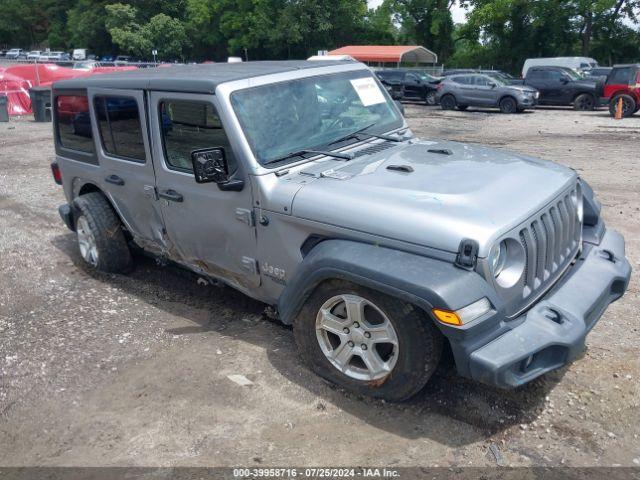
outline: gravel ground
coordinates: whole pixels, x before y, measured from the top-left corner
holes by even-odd
[[[262,316],[264,306],[230,289],[203,285],[191,274],[138,257],[136,269],[128,276],[93,274],[82,266],[72,235],[58,218],[56,207],[64,201],[61,189],[52,182],[49,166],[53,153],[50,124],[37,124],[27,117],[0,124],[0,449],[0,466],[103,466],[107,465],[182,466],[350,465],[429,466],[559,465],[580,466],[640,465],[639,317],[640,207],[640,117],[615,122],[605,111],[581,113],[560,109],[540,109],[534,113],[509,116],[487,111],[450,112],[409,104],[406,112],[411,127],[421,136],[486,144],[551,159],[577,169],[591,184],[603,203],[606,222],[625,235],[634,273],[627,296],[610,307],[588,338],[588,349],[581,359],[516,391],[499,391],[456,377],[450,366],[443,366],[418,399],[396,405],[360,398],[329,386],[298,363],[291,330]],[[228,380],[227,375],[243,374],[255,384],[243,387]]]

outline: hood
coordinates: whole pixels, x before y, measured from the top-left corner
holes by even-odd
[[[462,239],[469,238],[480,242],[480,257],[485,257],[494,241],[500,236],[532,216],[578,179],[573,170],[553,163],[508,152],[453,142],[435,142],[412,140],[372,155],[366,155],[348,162],[329,160],[315,163],[304,168],[299,174],[307,179],[295,195],[292,206],[292,215],[302,218],[456,253]]]
[[[504,87],[513,90],[524,92],[529,92],[534,93],[538,91],[537,89],[530,86],[528,86],[521,84],[509,84]]]

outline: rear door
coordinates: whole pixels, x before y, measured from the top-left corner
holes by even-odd
[[[170,258],[204,274],[222,279],[241,290],[248,291],[261,283],[255,258],[257,244],[252,205],[252,197],[250,183],[244,174],[220,117],[217,101],[213,95],[166,92],[151,92],[149,99],[149,114],[159,201],[165,223],[169,244]],[[229,163],[229,172],[232,177],[245,180],[245,184],[241,191],[223,191],[214,183],[199,184],[195,181],[191,161],[192,150],[222,146]]]
[[[536,88],[540,93],[539,101],[542,103],[554,104],[558,102],[561,84],[560,83],[559,72],[545,69],[543,68],[530,68],[525,81],[525,84]],[[553,71],[557,74],[554,78],[552,74]]]
[[[458,104],[467,105],[477,105],[478,103],[476,88],[475,83],[474,75],[466,75],[462,76],[458,76],[453,79],[457,86],[458,95],[456,95],[457,100]]]
[[[100,166],[100,186],[111,200],[129,230],[140,245],[153,251],[163,246],[163,223],[155,195],[155,174],[150,150],[143,92],[139,91],[88,88],[89,107],[97,129],[96,142],[96,152]],[[76,129],[81,130],[83,123],[83,118],[74,119]]]

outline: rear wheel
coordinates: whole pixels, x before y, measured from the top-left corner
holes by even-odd
[[[517,109],[517,103],[515,99],[511,97],[504,97],[500,102],[499,107],[501,112],[507,114],[509,114],[516,113]]]
[[[594,96],[590,94],[584,93],[577,96],[574,102],[574,109],[580,111],[590,111],[595,109],[596,105],[596,100]]]
[[[91,268],[105,272],[117,273],[125,271],[129,268],[132,262],[131,254],[123,232],[121,222],[104,196],[98,192],[93,192],[78,197],[74,200],[75,214],[75,223],[78,245],[81,257]]]
[[[324,378],[357,393],[393,401],[401,401],[409,398],[422,389],[438,366],[442,349],[442,336],[433,323],[422,311],[393,297],[348,282],[333,280],[321,284],[310,296],[294,323],[294,333],[300,354],[311,369]]]
[[[425,99],[426,104],[431,106],[436,105],[436,91],[434,90],[430,90],[432,91],[427,92]]]
[[[456,107],[457,102],[456,101],[454,96],[453,98],[453,95],[448,94],[443,96],[440,100],[440,104],[442,109],[445,110],[454,110]]]
[[[635,100],[632,96],[625,94],[614,95],[609,104],[609,108],[610,114],[614,118],[619,101],[622,100],[622,117],[628,117],[634,114],[637,110],[637,105]]]

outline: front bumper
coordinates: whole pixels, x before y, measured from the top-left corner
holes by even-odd
[[[582,255],[557,285],[526,313],[520,317],[506,322],[515,326],[483,346],[469,352],[468,375],[477,381],[504,388],[513,388],[528,382],[545,373],[562,366],[576,358],[584,350],[586,336],[610,304],[622,296],[629,283],[631,267],[625,256],[625,246],[623,236],[612,230],[607,230],[598,246],[585,243]]]
[[[518,98],[518,103],[520,108],[531,108],[537,106],[538,102],[537,98],[533,96],[522,96]]]

